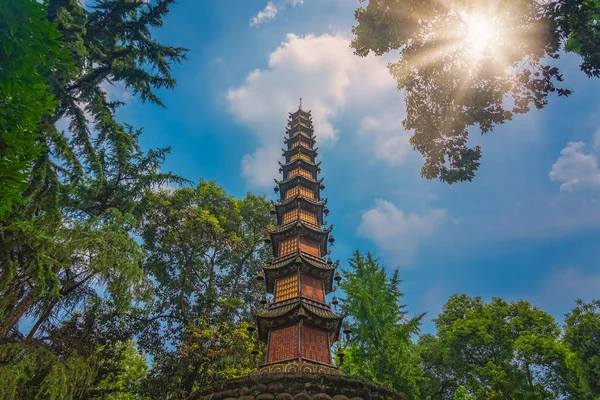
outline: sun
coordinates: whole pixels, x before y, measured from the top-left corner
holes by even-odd
[[[462,22],[461,37],[461,44],[468,51],[469,55],[477,59],[489,56],[493,56],[496,51],[500,48],[502,26],[497,18],[476,12],[464,13],[459,15]]]

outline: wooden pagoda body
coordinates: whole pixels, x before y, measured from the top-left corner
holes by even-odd
[[[324,188],[323,179],[319,179],[320,163],[316,162],[317,152],[311,113],[303,110],[301,105],[297,112],[290,114],[285,141],[287,148],[283,150],[284,163],[279,162],[283,180],[276,180],[275,191],[279,193],[280,200],[273,203],[277,221],[277,227],[267,233],[267,242],[271,243],[273,251],[273,260],[263,268],[266,291],[272,295],[272,302],[254,314],[258,332],[258,339],[267,344],[266,360],[257,373],[290,372],[312,372],[339,373],[332,360],[331,347],[338,340],[343,316],[336,314],[326,302],[326,296],[332,292],[338,263],[333,263],[328,257],[328,245],[333,243],[332,227],[325,228],[324,215],[328,213],[327,200],[321,198],[321,192]]]

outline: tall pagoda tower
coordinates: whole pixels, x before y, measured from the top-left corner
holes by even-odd
[[[283,151],[284,163],[279,162],[283,180],[276,180],[275,191],[281,199],[273,203],[278,225],[267,232],[265,242],[272,245],[273,260],[263,267],[257,278],[265,283],[266,292],[272,295],[272,301],[263,300],[264,308],[254,313],[259,340],[266,343],[266,360],[256,373],[263,374],[283,372],[307,372],[331,374],[341,374],[332,360],[331,347],[338,340],[344,315],[337,315],[326,301],[326,296],[335,290],[334,281],[339,282],[340,274],[335,272],[339,262],[333,263],[329,255],[328,245],[333,245],[335,239],[331,233],[333,226],[325,228],[324,216],[328,215],[327,200],[321,198],[321,192],[324,188],[323,179],[319,179],[320,163],[316,161],[317,155],[311,112],[303,110],[301,98],[299,109],[290,114],[284,142],[287,146]],[[337,305],[337,299],[334,295],[332,304]]]
[[[277,217],[277,226],[266,233],[265,243],[272,245],[273,259],[259,271],[257,279],[272,297],[270,302],[264,294],[261,302],[265,307],[253,313],[256,324],[247,330],[257,333],[258,340],[266,343],[266,356],[263,364],[252,374],[201,388],[190,396],[187,400],[406,400],[401,394],[382,386],[342,374],[332,361],[331,346],[339,340],[344,315],[338,315],[326,301],[326,296],[336,290],[334,284],[341,280],[340,274],[335,272],[338,262],[334,264],[329,256],[328,246],[333,244],[332,227],[325,228],[324,216],[328,215],[327,200],[320,197],[324,179],[319,179],[320,165],[316,160],[315,138],[310,111],[303,111],[301,99],[299,109],[290,115],[284,141],[287,146],[283,151],[284,162],[280,163],[281,181],[276,180],[275,190],[281,198],[273,204],[273,212]],[[343,361],[343,351],[340,345],[337,356]],[[349,335],[350,329],[344,324],[343,333]],[[331,304],[336,307],[337,301],[334,293]]]

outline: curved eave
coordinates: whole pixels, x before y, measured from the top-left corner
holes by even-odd
[[[277,225],[282,225],[283,221],[282,220],[285,213],[300,209],[315,213],[317,220],[316,226],[320,226],[325,225],[324,216],[324,210],[326,201],[320,202],[316,202],[310,199],[296,196],[296,197],[286,200],[286,203],[279,204],[272,202],[275,208],[275,213],[277,216]]]
[[[311,120],[312,118],[311,110],[307,111],[305,111],[300,109],[293,113],[289,113],[289,115],[292,121],[297,118],[299,117],[303,117],[306,119]]]
[[[257,323],[259,340],[266,342],[269,330],[299,322],[298,311],[303,308],[308,317],[303,320],[310,325],[316,326],[328,332],[332,344],[338,336],[341,326],[341,322],[346,315],[338,315],[332,312],[328,306],[316,306],[313,301],[303,298],[298,298],[292,300],[273,305],[267,308],[256,311],[254,315]]]
[[[306,129],[312,132],[314,131],[314,127],[312,123],[312,120],[309,120],[297,118],[297,119],[288,120],[288,125],[287,123],[286,131],[287,133],[295,131],[296,129],[300,129],[299,127]]]
[[[295,262],[298,257],[300,257],[302,261],[310,265],[320,269],[333,271],[338,267],[339,261],[331,265],[329,265],[324,261],[320,258],[302,252],[298,253],[297,252],[285,256],[274,259],[272,261],[270,264],[266,264],[262,267],[266,272],[270,270],[275,270],[289,265],[290,263]]]
[[[299,159],[287,164],[281,164],[280,162],[280,167],[284,177],[287,177],[291,171],[298,168],[302,168],[310,173],[313,179],[317,179],[319,174],[320,168],[317,164],[311,163],[301,159]]]
[[[298,123],[290,125],[286,128],[286,134],[290,136],[289,137],[293,136],[296,132],[300,131],[300,132],[305,134],[311,138],[314,134],[314,128],[311,123],[306,123],[303,121],[298,122]]]
[[[273,260],[271,264],[267,264],[262,267],[265,275],[265,280],[267,292],[273,294],[276,280],[292,274],[296,274],[300,270],[301,272],[317,278],[323,279],[325,286],[325,294],[327,295],[333,291],[334,272],[339,266],[339,260],[330,265],[321,259],[317,257],[301,252],[298,252]],[[298,258],[302,261],[299,265],[297,262]]]
[[[324,207],[327,203],[329,199],[316,200],[300,196],[300,197],[296,196],[289,199],[281,200],[277,202],[271,201],[272,205],[277,209],[283,209],[290,204],[299,201],[305,202],[315,206]]]
[[[304,237],[306,237],[310,240],[317,242],[319,250],[319,253],[323,255],[324,258],[328,253],[328,244],[327,240],[329,235],[329,231],[320,231],[313,228],[308,230],[308,232],[304,232]],[[300,237],[300,234],[292,230],[287,230],[282,232],[272,233],[270,235],[272,243],[273,255],[275,258],[278,252],[279,244],[283,240],[295,237]]]
[[[316,137],[314,136],[310,137],[305,135],[299,134],[301,135],[296,135],[292,137],[284,139],[284,143],[290,145],[297,141],[303,140],[310,145],[314,145],[316,142]]]
[[[274,179],[274,180],[276,184],[281,186],[282,187],[289,185],[295,181],[293,180],[302,180],[306,181],[309,185],[314,186],[318,189],[319,185],[324,181],[324,178],[313,180],[310,179],[301,175],[299,175],[294,177],[280,181],[276,179]]]
[[[280,162],[279,163],[280,166],[283,170],[283,172],[286,172],[286,169],[292,169],[298,166],[298,164],[304,164],[309,168],[318,169],[322,163],[322,161],[321,161],[317,163],[310,162],[300,158],[294,161],[284,164]]]
[[[299,226],[317,234],[323,234],[327,236],[333,229],[333,225],[327,228],[322,228],[317,225],[309,223],[305,221],[300,220],[296,220],[291,222],[284,225],[277,226],[275,230],[269,231],[272,241],[275,236],[281,235],[290,236],[294,235],[284,235],[292,230],[296,230]]]
[[[314,136],[313,132],[306,131],[301,129],[295,129],[290,131],[287,136],[284,137],[284,142],[287,143],[287,142],[295,140],[298,136],[302,136],[303,137],[309,141],[314,142],[316,141],[316,136]]]
[[[314,157],[312,158],[316,158],[318,154],[318,147],[312,148],[307,148],[302,146],[298,146],[291,149],[286,149],[282,148],[283,156],[285,157],[290,155],[294,155],[295,152],[301,152],[303,151],[309,153],[315,153],[310,155],[308,155]]]

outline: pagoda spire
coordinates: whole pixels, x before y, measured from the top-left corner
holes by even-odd
[[[332,306],[337,307],[338,300],[334,295],[331,304],[326,303],[326,296],[334,292],[341,278],[335,271],[340,263],[331,261],[329,246],[333,246],[335,239],[331,233],[334,226],[326,227],[325,217],[329,214],[327,200],[321,198],[321,191],[325,189],[322,178],[317,177],[321,171],[317,158],[311,112],[302,110],[302,98],[300,98],[298,111],[290,114],[284,143],[288,146],[283,151],[284,162],[280,164],[280,172],[283,176],[282,180],[275,180],[275,191],[281,198],[273,204],[277,222],[276,227],[267,231],[265,243],[271,245],[273,254],[272,260],[263,266],[257,278],[259,282],[264,282],[266,292],[271,295],[271,301],[262,300],[263,308],[254,312],[258,339],[267,345],[266,359],[257,372],[259,374],[283,372],[316,372],[330,374],[342,374],[332,360],[331,347],[339,340],[344,315],[337,314]],[[349,334],[349,329],[345,327],[344,332]]]

